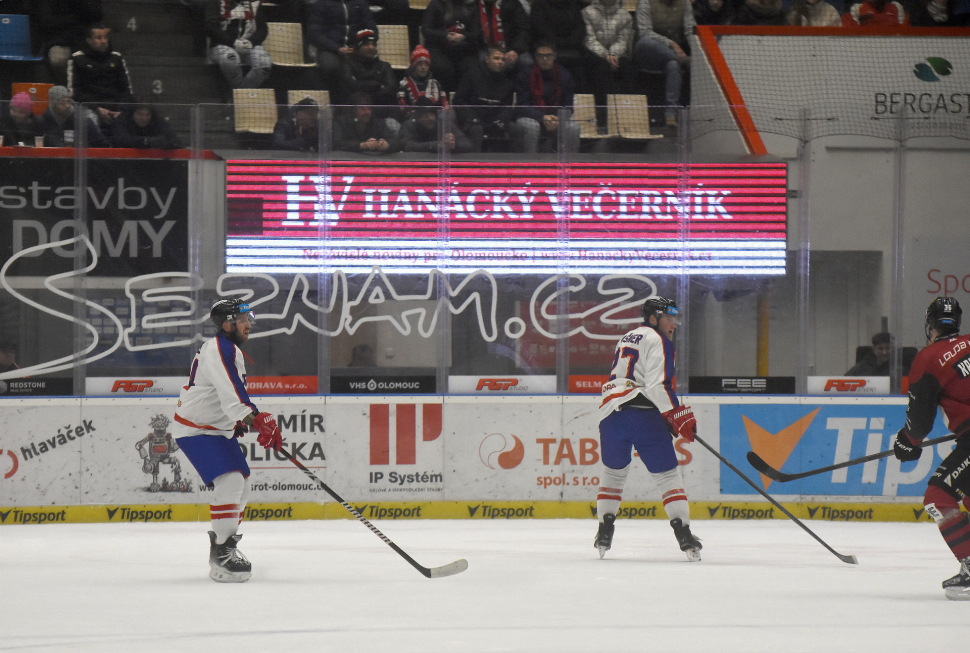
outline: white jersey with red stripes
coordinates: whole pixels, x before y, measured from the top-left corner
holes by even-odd
[[[599,408],[601,420],[624,404],[638,397],[644,398],[661,412],[666,412],[680,405],[675,392],[675,356],[673,343],[655,328],[643,325],[624,335],[617,343],[609,381],[601,386],[602,400]],[[644,403],[641,398],[637,403]]]
[[[243,353],[223,332],[202,344],[193,361],[188,382],[181,390],[174,419],[183,430],[182,435],[204,434],[221,435],[232,438],[235,423],[248,415],[258,411],[250,399],[246,387],[246,371]]]

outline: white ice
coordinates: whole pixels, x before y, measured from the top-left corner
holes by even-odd
[[[670,527],[661,520],[619,522],[611,552],[601,561],[592,546],[594,520],[474,521],[381,521],[374,524],[418,562],[430,568],[466,557],[469,570],[450,578],[426,579],[356,520],[245,523],[240,547],[253,563],[254,577],[245,584],[218,584],[207,578],[207,523],[5,526],[0,529],[0,651],[265,653],[315,651],[435,652],[522,651],[532,653],[655,651],[685,652],[833,652],[967,651],[970,640],[970,602],[947,602],[939,584],[959,569],[933,524],[874,524],[810,522],[810,527],[840,553],[857,555],[860,565],[842,563],[791,522],[695,521],[691,528],[704,541],[703,562],[689,563],[676,546]]]

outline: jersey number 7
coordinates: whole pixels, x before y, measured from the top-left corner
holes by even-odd
[[[612,381],[619,377],[634,380],[634,369],[639,357],[639,350],[631,347],[624,347],[621,349],[617,349],[614,359],[610,376],[608,381]],[[622,366],[626,367],[621,375]]]

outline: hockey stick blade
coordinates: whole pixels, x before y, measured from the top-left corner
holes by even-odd
[[[892,449],[824,467],[799,473],[785,473],[775,469],[769,465],[756,453],[749,451],[746,456],[749,463],[755,470],[774,481],[787,482],[859,464],[893,455]],[[955,433],[935,439],[923,441],[919,446],[927,447],[956,439]]]
[[[283,448],[280,447],[279,452],[289,460],[309,478],[317,484],[336,501],[410,564],[427,578],[440,578],[455,575],[464,571],[469,567],[466,559],[460,559],[448,564],[433,568],[425,567],[421,565],[386,536],[326,484]]]
[[[709,451],[734,472],[749,485],[770,502],[797,525],[801,528],[830,552],[842,561],[848,564],[858,564],[857,558],[853,555],[845,555],[836,551],[772,497],[760,488],[750,479],[739,470],[716,450],[708,444],[699,436],[695,434],[695,441],[700,444]]]

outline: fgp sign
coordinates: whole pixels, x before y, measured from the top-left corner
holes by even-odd
[[[753,404],[724,405],[720,407],[722,453],[743,471],[753,471],[746,461],[747,451],[754,451],[776,469],[791,473],[823,467],[890,449],[896,432],[904,425],[906,406],[902,403],[895,405],[809,405]],[[782,484],[775,483],[754,473],[755,480],[776,494],[846,496],[922,496],[928,478],[954,446],[949,442],[928,448],[917,462],[901,463],[893,456]],[[754,490],[722,464],[721,485],[723,494],[755,494]],[[948,432],[939,419],[929,437],[940,437]]]

